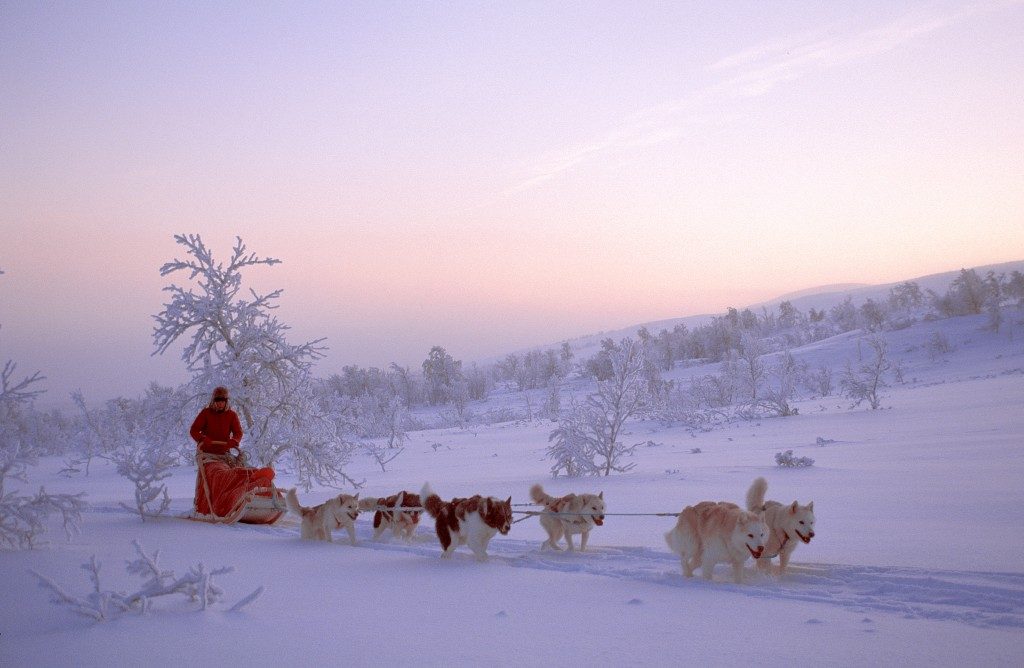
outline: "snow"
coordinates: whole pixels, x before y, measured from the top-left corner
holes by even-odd
[[[885,335],[892,358],[902,360],[906,383],[885,389],[881,410],[851,409],[841,396],[799,402],[799,416],[733,423],[702,433],[652,422],[628,423],[625,442],[640,442],[631,472],[606,478],[552,479],[544,454],[553,422],[537,421],[412,432],[405,452],[383,471],[369,457],[355,460],[348,471],[373,496],[418,489],[428,480],[442,497],[482,493],[526,504],[529,485],[541,481],[549,494],[603,490],[610,517],[592,533],[587,553],[540,552],[543,531],[532,517],[490,542],[490,561],[478,564],[464,547],[446,561],[426,518],[411,545],[393,539],[374,543],[368,514],[358,520],[359,544],[302,542],[293,517],[272,526],[221,526],[183,520],[191,504],[195,470],[181,466],[169,480],[173,515],[144,521],[119,505],[132,498],[133,487],[110,466],[95,462],[90,476],[61,477],[62,460],[49,459],[30,471],[28,489],[44,484],[49,492],[88,493],[82,531],[67,542],[56,526],[42,549],[0,552],[0,666],[244,664],[445,665],[895,665],[1021,665],[1024,661],[1024,341],[1024,325],[1017,310],[1000,333],[984,332],[984,316],[921,323]],[[719,566],[713,582],[685,578],[662,540],[675,518],[618,516],[614,513],[672,513],[703,499],[742,501],[748,486],[760,474],[769,480],[768,499],[815,503],[817,537],[796,550],[786,578],[758,574],[748,563],[747,584],[733,584],[727,567]],[[218,577],[225,603],[203,612],[184,601],[156,600],[147,614],[97,623],[51,603],[29,568],[80,595],[90,588],[82,564],[97,555],[106,587],[128,590],[135,583],[123,565],[135,556],[132,540],[161,553],[161,565],[180,572],[201,560],[209,569],[232,565],[235,571]],[[844,335],[792,351],[800,360],[839,367],[856,357],[857,336]],[[810,468],[775,468],[774,454],[788,450],[816,461]],[[956,348],[933,361],[923,344],[937,330]],[[262,584],[264,594],[240,613],[227,609]],[[319,488],[299,496],[305,506],[325,500],[333,491]],[[684,378],[711,372],[711,367],[676,368],[669,377]],[[490,407],[522,399],[512,394],[489,399]]]

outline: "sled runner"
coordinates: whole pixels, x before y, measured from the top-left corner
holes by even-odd
[[[273,484],[274,471],[270,468],[255,468],[245,466],[244,455],[235,456],[230,454],[218,455],[196,451],[197,476],[194,506],[191,519],[217,523],[230,523],[273,524],[287,511],[283,495]]]

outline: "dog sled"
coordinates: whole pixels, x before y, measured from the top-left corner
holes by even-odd
[[[243,455],[218,455],[196,451],[197,477],[193,511],[190,519],[215,523],[226,523],[273,524],[287,511],[284,495],[273,483],[274,471],[270,467],[259,468],[247,467]]]

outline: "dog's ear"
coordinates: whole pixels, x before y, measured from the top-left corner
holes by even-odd
[[[814,503],[812,500],[808,505],[807,507],[808,509],[809,510],[813,512],[813,507]]]
[[[397,495],[395,506],[397,508],[401,508],[403,505],[405,494],[404,490]]]
[[[482,497],[480,506],[481,510],[481,514],[486,515],[489,511],[489,497]]]
[[[603,500],[603,491],[598,494],[598,498],[599,498]]]
[[[510,506],[511,506],[511,496],[504,502],[507,504]]]
[[[794,501],[790,508],[790,512],[791,514],[795,514],[797,512],[799,505],[797,501]]]

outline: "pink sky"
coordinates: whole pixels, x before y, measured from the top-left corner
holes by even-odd
[[[1024,5],[1019,1],[964,3],[729,3],[721,7],[691,3],[356,3],[334,4],[0,3],[0,270],[0,361],[13,358],[24,373],[40,369],[57,395],[78,387],[97,398],[136,393],[150,380],[181,381],[180,362],[151,359],[151,316],[162,308],[160,265],[179,254],[173,233],[196,233],[225,257],[236,234],[255,252],[285,261],[252,275],[258,288],[285,287],[280,314],[299,338],[329,337],[325,374],[349,365],[418,364],[434,344],[467,361],[634,323],[740,306],[815,285],[845,282],[881,283],[966,266],[1024,259]]]

